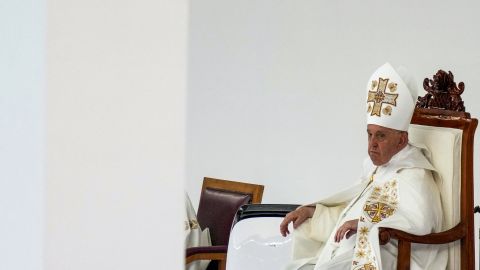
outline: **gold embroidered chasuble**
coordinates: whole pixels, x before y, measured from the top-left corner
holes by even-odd
[[[379,269],[395,269],[397,251],[396,242],[391,242],[383,246],[378,245],[378,227],[390,227],[421,235],[441,231],[442,219],[442,214],[439,194],[432,176],[433,167],[424,155],[425,150],[412,145],[408,146],[398,153],[387,164],[376,168],[368,158],[364,164],[364,172],[360,182],[352,187],[333,196],[316,203],[316,209],[313,217],[295,231],[293,237],[293,260],[286,269],[298,269],[304,265],[312,265],[312,269],[318,270],[329,269],[352,269],[356,270]],[[446,264],[446,249],[425,245],[413,245],[411,269],[444,269]],[[333,240],[336,230],[345,222],[354,219],[359,220],[356,234],[337,243]],[[376,169],[374,180],[369,184],[370,177]]]

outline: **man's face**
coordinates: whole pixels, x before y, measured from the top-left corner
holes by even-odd
[[[405,147],[408,142],[408,136],[407,132],[400,131],[376,125],[372,124],[367,125],[368,143],[368,153],[374,165],[379,166],[385,164],[390,161],[391,158],[402,149]]]

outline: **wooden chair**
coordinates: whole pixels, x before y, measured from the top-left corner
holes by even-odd
[[[397,269],[405,270],[410,268],[410,253],[412,243],[429,244],[448,244],[448,270],[473,270],[475,266],[474,227],[474,209],[473,164],[474,133],[478,123],[477,119],[471,118],[469,113],[466,113],[460,95],[464,89],[463,81],[457,86],[454,81],[452,73],[439,70],[433,79],[425,79],[423,85],[428,93],[423,97],[419,97],[411,123],[412,123],[409,133],[411,141],[425,144],[432,153],[432,162],[438,171],[434,176],[440,191],[444,217],[443,232],[419,236],[389,228],[382,228],[379,235],[381,243],[385,244],[393,238],[398,240],[398,248]]]
[[[198,260],[213,260],[207,269],[219,269],[224,270],[226,266],[226,260],[228,241],[233,221],[237,211],[243,204],[257,204],[261,203],[264,186],[260,185],[247,183],[223,180],[205,177],[203,182],[199,206],[197,213],[197,219],[202,229],[209,228],[212,246],[206,247],[194,247],[186,249],[186,264]]]

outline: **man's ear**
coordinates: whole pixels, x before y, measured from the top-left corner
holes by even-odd
[[[408,132],[404,131],[406,132],[402,132],[400,135],[399,142],[399,146],[401,150],[404,147],[408,144]]]

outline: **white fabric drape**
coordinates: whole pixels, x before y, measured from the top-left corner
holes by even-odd
[[[197,220],[196,214],[189,197],[185,192],[185,216],[184,221],[185,243],[186,248],[202,246],[211,246],[211,241],[208,227],[202,231],[200,226]],[[198,260],[200,261],[195,261],[187,265],[186,268],[188,270],[205,270],[208,265],[209,260]]]
[[[305,265],[315,265],[314,270],[331,269],[395,269],[397,252],[396,242],[392,241],[384,246],[379,246],[378,235],[378,227],[385,227],[395,228],[419,235],[437,232],[441,229],[442,221],[442,214],[439,194],[432,176],[433,167],[421,151],[426,151],[413,145],[409,145],[398,153],[386,164],[377,168],[372,184],[368,185],[369,179],[376,168],[369,159],[365,160],[363,173],[359,183],[348,189],[325,200],[318,202],[314,217],[294,231],[294,259],[287,269],[298,269]],[[412,256],[411,269],[445,269],[446,263],[445,247],[422,245],[412,245]],[[336,230],[345,222],[354,219],[359,219],[357,234],[336,244],[333,240]]]

